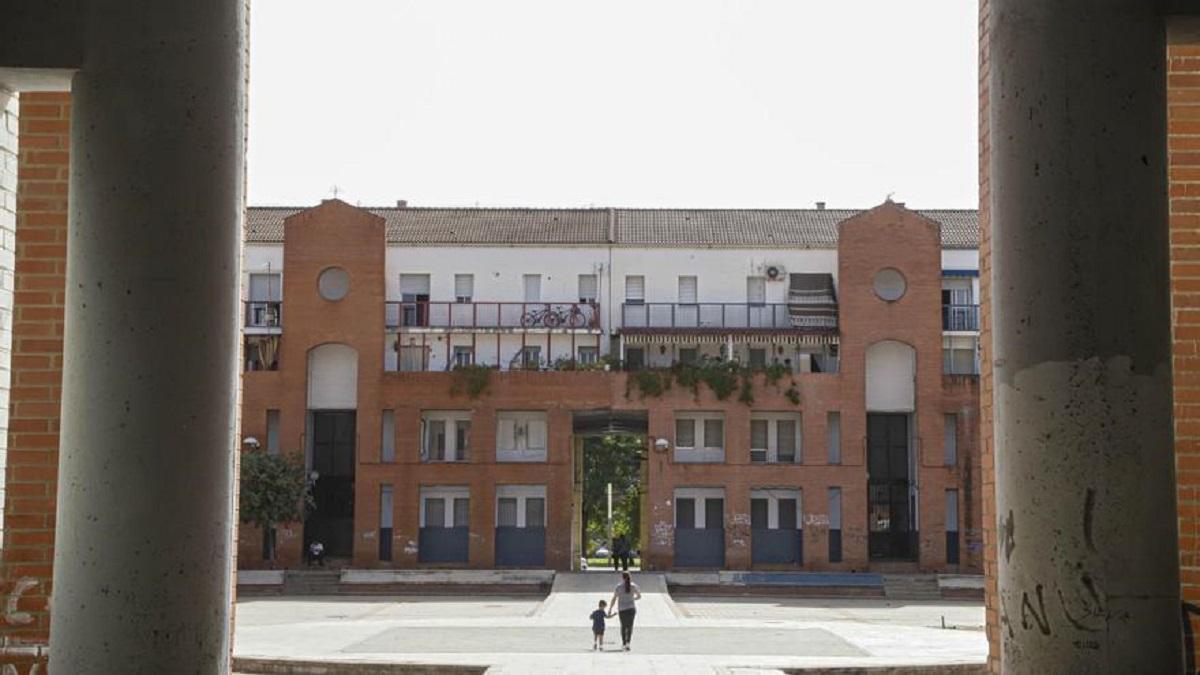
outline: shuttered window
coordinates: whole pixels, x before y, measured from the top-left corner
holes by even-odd
[[[766,300],[766,278],[758,276],[747,277],[747,302],[752,305],[757,304],[765,304]]]
[[[597,275],[593,274],[580,274],[578,277],[578,293],[579,301],[587,303],[596,302],[598,297],[598,282]]]
[[[638,275],[630,275],[625,277],[625,294],[626,302],[632,304],[640,304],[645,302],[645,280],[644,276]]]
[[[696,276],[680,276],[678,279],[679,304],[693,304],[697,303],[698,293],[698,280]]]
[[[430,292],[430,275],[426,274],[400,274],[400,289],[402,295],[421,295],[428,296]]]
[[[472,274],[455,274],[455,298],[457,302],[473,302],[473,284],[474,278]]]
[[[281,283],[279,274],[271,273],[267,274],[249,274],[249,300],[253,302],[272,302],[281,300]]]
[[[539,302],[541,299],[541,274],[527,274],[523,276],[524,290],[524,298],[525,302]]]

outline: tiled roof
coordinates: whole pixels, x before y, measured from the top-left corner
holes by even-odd
[[[609,218],[614,217],[614,244],[628,246],[682,246],[836,248],[838,223],[862,211],[845,209],[612,209],[460,208],[387,207],[366,209],[386,219],[388,243],[423,245],[437,244],[504,245],[604,245],[609,243]],[[941,224],[944,248],[976,248],[978,244],[978,219],[976,210],[921,210],[917,211]],[[246,241],[252,243],[283,242],[283,219],[304,209],[296,207],[251,207],[248,212]]]

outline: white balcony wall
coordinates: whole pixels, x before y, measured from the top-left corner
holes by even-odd
[[[747,276],[765,276],[765,269],[772,265],[781,266],[788,272],[829,273],[837,279],[837,251],[830,249],[793,249],[777,251],[747,248],[636,248],[614,247],[613,252],[611,297],[616,305],[615,316],[619,317],[619,308],[625,297],[625,275],[642,275],[645,279],[645,303],[678,303],[679,276],[697,275],[697,294],[699,303],[747,303]],[[781,303],[786,301],[788,283],[786,275],[779,280],[766,282],[766,303]]]

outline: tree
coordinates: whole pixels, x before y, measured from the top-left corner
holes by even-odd
[[[256,525],[263,529],[267,561],[274,563],[275,550],[274,539],[275,528],[278,524],[302,520],[314,504],[306,469],[300,459],[269,454],[259,449],[243,452],[241,459],[239,516],[242,522]]]
[[[637,436],[607,436],[597,439],[589,439],[584,451],[584,476],[583,515],[585,556],[589,551],[593,541],[608,541],[607,518],[607,484],[613,484],[613,504],[614,534],[624,533],[634,548],[640,549],[640,493],[641,463],[645,450],[645,439]]]

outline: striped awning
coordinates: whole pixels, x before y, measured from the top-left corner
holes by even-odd
[[[625,344],[670,344],[685,345],[708,344],[724,344],[730,341],[740,344],[751,343],[805,345],[823,345],[838,344],[840,338],[836,332],[821,331],[815,332],[794,332],[728,331],[721,333],[710,332],[662,331],[650,331],[626,332],[622,334]]]
[[[792,325],[797,328],[834,329],[838,326],[838,308],[832,275],[828,273],[793,273],[789,275],[790,282],[788,296],[789,314]]]

